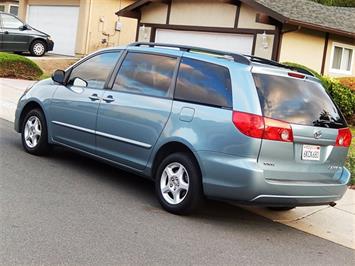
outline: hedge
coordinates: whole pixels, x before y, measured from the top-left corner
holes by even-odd
[[[0,77],[11,78],[21,79],[38,80],[44,72],[41,69],[36,63],[29,59],[23,56],[15,54],[0,52]]]

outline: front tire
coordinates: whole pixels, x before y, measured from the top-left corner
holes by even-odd
[[[203,194],[201,176],[198,166],[193,157],[187,153],[175,153],[170,155],[161,162],[156,173],[155,180],[155,189],[158,200],[162,207],[167,211],[174,214],[183,215],[190,214],[200,206],[203,201]]]
[[[22,126],[22,131],[21,135],[23,148],[29,153],[35,155],[44,155],[48,153],[50,149],[50,145],[48,143],[48,134],[46,122],[45,118],[42,111],[38,109],[33,109],[26,114]]]
[[[30,52],[32,56],[40,57],[44,55],[46,52],[46,45],[44,41],[38,40],[34,40],[30,47]]]

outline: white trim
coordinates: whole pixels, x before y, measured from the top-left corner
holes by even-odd
[[[354,60],[355,46],[350,45],[336,42],[333,42],[332,45],[331,55],[330,59],[329,70],[330,73],[339,74],[345,74],[347,75],[352,74],[352,73],[354,62],[353,63]],[[334,69],[332,68],[334,59],[334,53],[335,47],[339,47],[343,49],[351,49],[352,51],[352,53],[350,65],[350,70]],[[343,52],[342,55],[343,57]],[[342,61],[342,58],[341,59]]]

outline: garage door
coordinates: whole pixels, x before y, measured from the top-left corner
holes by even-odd
[[[53,53],[65,55],[75,55],[76,32],[78,23],[79,7],[67,6],[34,6],[30,5],[28,10],[27,23],[31,26],[50,35],[54,42],[54,48]]]
[[[251,54],[252,50],[253,42],[253,35],[239,34],[212,33],[210,32],[186,31],[181,31],[161,29],[157,29],[156,33],[156,37],[155,41],[161,43],[165,43],[185,45],[195,46],[208,48],[213,49],[246,54]]]

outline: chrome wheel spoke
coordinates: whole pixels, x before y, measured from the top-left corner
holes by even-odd
[[[24,140],[26,144],[29,148],[35,148],[38,144],[39,143],[42,132],[41,129],[41,122],[38,117],[34,116],[31,116],[27,121],[25,125],[24,132]]]
[[[162,173],[160,180],[160,187],[162,195],[165,201],[166,201],[170,204],[175,205],[180,204],[185,198],[188,192],[189,188],[189,178],[188,173],[185,167],[181,163],[174,162],[166,166]]]

